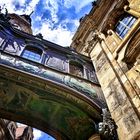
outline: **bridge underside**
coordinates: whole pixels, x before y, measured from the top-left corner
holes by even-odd
[[[30,125],[46,132],[58,139],[82,140],[87,140],[92,134],[96,133],[96,125],[101,119],[101,110],[91,101],[86,98],[78,92],[74,90],[48,80],[45,80],[36,76],[15,70],[16,69],[9,68],[1,65],[0,68],[0,117],[9,119]]]

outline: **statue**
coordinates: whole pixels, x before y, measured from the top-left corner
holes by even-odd
[[[2,9],[0,5],[0,20],[4,20],[3,21],[7,22],[11,19],[10,18],[8,15],[8,11],[5,7],[5,14],[2,13],[2,11],[3,7]],[[5,6],[4,4],[3,8]]]
[[[117,128],[117,125],[116,125],[114,120],[112,119],[110,114],[108,110],[107,109],[107,108],[103,109],[102,108],[103,116],[103,122],[100,122],[98,125],[98,131],[100,135],[103,140],[118,140],[117,131],[116,132]]]

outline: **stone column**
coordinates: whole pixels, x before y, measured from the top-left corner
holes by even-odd
[[[99,134],[95,134],[91,136],[88,140],[101,140],[100,137],[100,135]]]

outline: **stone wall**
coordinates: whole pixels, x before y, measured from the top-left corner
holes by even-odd
[[[98,78],[109,109],[112,116],[118,126],[118,135],[120,140],[140,140],[140,33],[139,29],[140,25],[140,12],[139,14],[140,9],[139,4],[140,6],[140,0],[124,0],[120,1],[118,0],[114,0],[111,5],[104,0],[102,0],[98,6],[93,8],[89,14],[92,17],[97,17],[93,22],[92,30],[87,31],[89,35],[87,38],[86,37],[80,47],[83,48],[79,52],[85,55],[90,56],[92,60],[95,67]],[[116,24],[118,19],[125,13],[127,13],[135,17],[136,21],[132,27],[128,32],[124,38],[120,38],[115,31]],[[108,7],[108,12],[104,13],[104,7]],[[99,15],[104,15],[103,19],[98,18]],[[78,32],[75,33],[77,37],[80,31],[80,28]],[[81,39],[74,37],[74,41]],[[76,48],[76,46],[73,46],[74,44],[70,47]],[[82,28],[81,32],[85,32],[83,30]],[[110,2],[109,0],[106,1]]]
[[[139,110],[140,104],[139,95],[140,91],[136,82],[132,77],[131,82],[127,74],[128,72],[132,76],[134,75],[132,71],[133,70],[131,70],[126,73],[125,74],[123,70],[119,64],[114,58],[112,54],[109,50],[107,45],[106,45],[104,41],[101,41],[101,43],[98,43],[93,49],[90,54],[91,58],[94,63],[99,81],[100,81],[101,86],[104,93],[105,98],[111,114],[113,118],[118,126],[118,130],[119,138],[120,140],[124,140],[124,138],[127,138],[127,140],[133,139],[137,134],[138,136],[140,126],[139,115]],[[139,76],[136,76],[135,80],[136,79],[140,78]],[[138,79],[137,82],[139,81]]]

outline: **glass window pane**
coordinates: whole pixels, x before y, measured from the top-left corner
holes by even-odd
[[[27,50],[25,49],[22,55],[22,57],[26,58],[30,60],[36,61],[36,62],[40,61],[41,57],[41,53],[40,55],[37,50],[33,49]]]
[[[129,27],[133,27],[132,26],[136,20],[135,18],[132,18],[128,25]]]
[[[127,34],[128,30],[126,27],[124,31],[123,29],[123,31],[120,35],[123,39],[126,34]]]
[[[120,22],[116,28],[116,31],[119,35],[122,34],[122,33],[125,28]]]
[[[130,18],[132,17],[126,16],[128,17],[124,17],[121,21],[126,25],[130,22]]]
[[[122,38],[124,38],[124,37],[130,29],[136,20],[136,18],[128,14],[127,13],[124,17],[119,20],[117,26],[116,24],[116,29],[115,29],[118,35]]]

